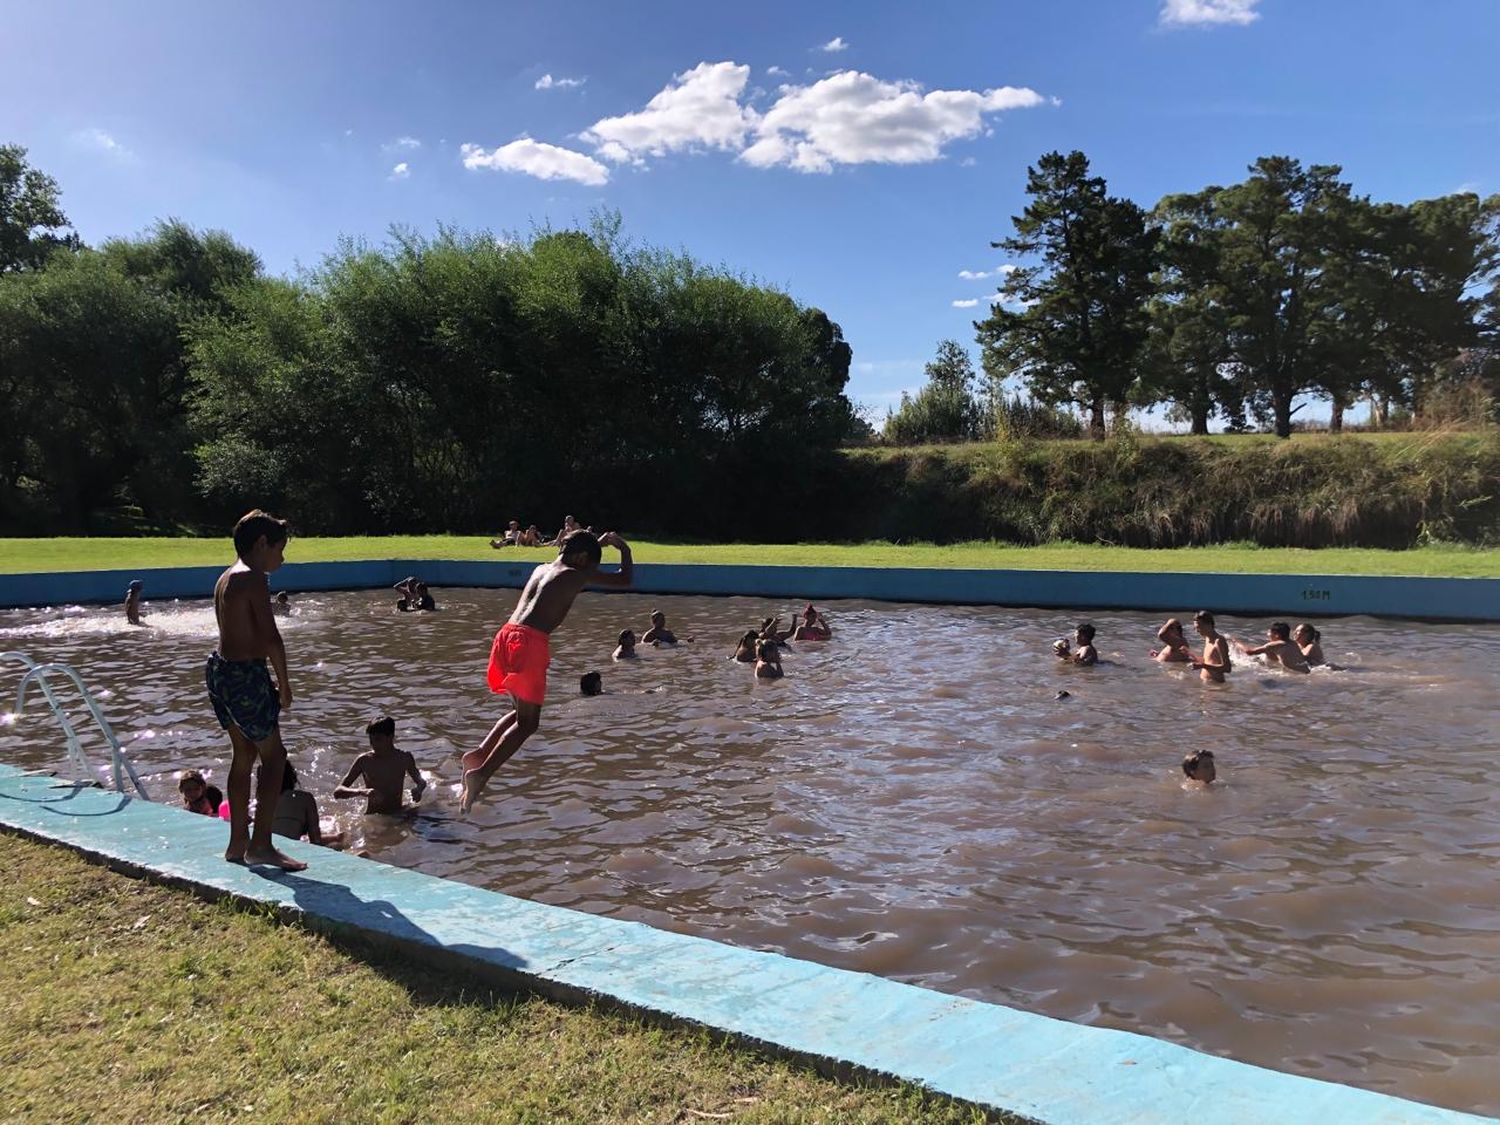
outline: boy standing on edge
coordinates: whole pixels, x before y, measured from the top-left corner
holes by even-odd
[[[233,863],[276,866],[288,871],[302,871],[307,865],[283,854],[272,845],[271,835],[286,754],[279,732],[279,712],[292,703],[285,648],[272,614],[267,575],[282,565],[288,534],[285,522],[257,509],[243,516],[232,531],[238,560],[218,578],[214,596],[220,643],[205,664],[208,694],[219,723],[229,734],[233,755],[228,781],[231,830],[225,859]],[[262,764],[257,816],[252,837],[248,820],[252,769],[258,756]],[[268,657],[277,677],[274,686],[267,666]]]
[[[511,694],[515,708],[498,721],[476,749],[463,755],[464,768],[460,809],[465,814],[471,809],[492,774],[537,730],[545,694],[550,635],[564,620],[579,592],[588,584],[624,588],[632,583],[633,563],[629,545],[613,531],[596,538],[592,532],[577,529],[559,544],[559,558],[534,569],[508,622],[495,634],[486,678],[493,692]],[[620,553],[619,572],[598,572],[604,546],[616,547]]]

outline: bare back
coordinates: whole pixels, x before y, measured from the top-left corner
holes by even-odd
[[[225,659],[241,661],[268,658],[279,635],[270,608],[268,579],[266,573],[253,570],[240,560],[221,575],[216,584],[214,598],[216,617],[219,629],[218,651]]]
[[[578,594],[590,579],[592,572],[566,565],[559,559],[536,567],[524,588],[515,610],[509,619],[512,624],[523,625],[550,634],[563,622]]]

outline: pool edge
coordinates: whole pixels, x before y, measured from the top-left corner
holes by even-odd
[[[1349,1086],[1268,1070],[1137,1034],[1075,1024],[853,972],[534,902],[307,845],[285,845],[314,866],[305,876],[285,876],[231,866],[221,860],[223,822],[0,765],[0,826],[17,834],[73,849],[112,868],[190,890],[200,896],[260,904],[315,928],[356,932],[378,945],[571,1003],[595,999],[672,1024],[713,1028],[731,1039],[806,1060],[835,1073],[859,1072],[899,1079],[966,1102],[1060,1125],[1124,1121],[1259,1122],[1263,1121],[1476,1122],[1487,1119]]]

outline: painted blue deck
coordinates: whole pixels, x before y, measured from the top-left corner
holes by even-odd
[[[654,594],[739,595],[801,600],[852,599],[1076,609],[1139,609],[1184,615],[1204,607],[1220,613],[1307,616],[1375,615],[1432,620],[1500,622],[1500,579],[1292,575],[1263,575],[830,567],[639,564],[634,590]],[[535,562],[431,560],[378,560],[359,562],[287,563],[273,578],[273,587],[293,592],[385,588],[409,575],[419,575],[434,587],[520,588]],[[141,577],[147,598],[209,597],[221,567],[199,567],[0,575],[0,607],[21,607],[122,601],[127,582]]]
[[[1069,1023],[855,973],[527,901],[303,844],[282,845],[312,866],[298,875],[228,866],[221,858],[228,827],[217,820],[0,766],[0,824],[26,835],[67,845],[115,866],[205,893],[272,905],[316,927],[351,930],[429,961],[460,965],[508,985],[571,1000],[602,996],[635,1010],[723,1030],[734,1037],[907,1080],[954,1097],[1060,1125],[1107,1122],[1282,1123],[1458,1123],[1485,1119],[1243,1064],[1138,1035]]]

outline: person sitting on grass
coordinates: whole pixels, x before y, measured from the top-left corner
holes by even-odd
[[[771,679],[782,678],[784,674],[780,661],[779,646],[766,640],[757,640],[756,645],[754,674],[757,679]]]
[[[138,626],[142,624],[140,618],[141,598],[143,587],[142,581],[137,579],[129,582],[124,603],[124,611],[129,625]]]
[[[1207,789],[1214,784],[1216,777],[1214,754],[1212,750],[1203,749],[1189,752],[1183,759],[1182,768],[1187,780],[1182,783],[1182,789]]]
[[[512,519],[509,523],[507,528],[501,537],[490,540],[490,546],[494,549],[521,545],[522,531],[518,520]]]
[[[541,546],[561,546],[571,534],[582,529],[572,514],[565,516],[562,527],[555,536],[542,542]]]
[[[633,630],[627,629],[621,631],[618,637],[617,647],[612,654],[612,659],[616,661],[639,658],[636,649],[637,642]]]
[[[803,611],[801,623],[796,626],[788,639],[795,641],[822,641],[831,640],[832,630],[825,618],[809,603]]]
[[[542,545],[543,537],[537,526],[533,523],[526,528],[521,534],[518,545],[525,547],[537,547]]]
[[[1076,646],[1070,650],[1069,642],[1064,638],[1059,638],[1054,644],[1055,655],[1063,661],[1081,666],[1095,666],[1098,661],[1098,655],[1093,643],[1096,632],[1095,627],[1087,623],[1082,623],[1076,628],[1074,642]]]
[[[312,794],[298,788],[297,774],[291,763],[287,762],[283,770],[282,791],[277,803],[273,819],[273,834],[299,840],[305,838],[313,844],[333,848],[342,847],[344,840],[342,832],[323,834],[321,827],[318,805]]]
[[[400,813],[403,808],[402,781],[408,775],[416,783],[411,790],[412,800],[419,800],[427,785],[410,753],[396,749],[394,742],[394,720],[386,715],[369,722],[366,728],[371,750],[359,755],[334,793],[335,799],[366,798],[366,813]],[[364,777],[365,786],[355,786],[355,780]]]
[[[1158,662],[1185,662],[1190,663],[1192,659],[1190,647],[1185,637],[1183,626],[1179,619],[1169,618],[1156,633],[1157,639],[1163,644],[1160,649],[1152,651],[1151,655]]]
[[[1248,647],[1236,639],[1233,643],[1236,649],[1245,656],[1264,655],[1269,663],[1278,664],[1290,671],[1306,674],[1311,671],[1299,645],[1291,640],[1290,626],[1285,622],[1272,622],[1267,632],[1268,642],[1258,646]]]

